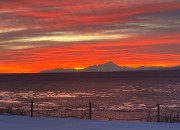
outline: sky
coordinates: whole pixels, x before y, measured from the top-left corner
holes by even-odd
[[[140,66],[173,66],[180,65],[180,0],[35,0],[0,0],[0,73],[11,73],[38,72],[42,70],[57,68],[84,68],[90,65],[99,64],[111,61],[121,66],[137,67]]]

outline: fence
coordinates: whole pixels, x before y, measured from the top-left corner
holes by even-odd
[[[73,107],[55,106],[45,106],[35,102],[32,100],[30,103],[26,103],[18,106],[4,107],[0,107],[0,113],[7,113],[15,115],[21,115],[34,117],[35,116],[40,116],[61,117],[66,117],[64,118],[71,117],[83,119],[98,120],[109,120],[130,121],[139,121],[158,122],[172,122],[170,123],[176,122],[180,122],[180,107],[169,107],[158,104],[154,106],[147,106],[141,109],[129,110],[121,109],[123,110],[114,110],[99,106],[90,102],[90,103],[80,106]]]

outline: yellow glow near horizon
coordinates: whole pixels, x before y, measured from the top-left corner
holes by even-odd
[[[81,68],[77,67],[79,68],[73,68],[76,70],[83,70],[85,68]]]

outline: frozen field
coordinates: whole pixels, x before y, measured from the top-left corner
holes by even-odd
[[[83,120],[70,118],[68,119],[61,118],[33,117],[34,118],[28,117],[16,116],[4,115],[0,115],[0,129],[3,130],[180,130],[180,123],[157,123],[137,122],[115,122],[107,121]]]

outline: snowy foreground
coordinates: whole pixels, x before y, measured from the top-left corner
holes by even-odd
[[[70,118],[68,119],[60,118],[56,118],[36,117],[32,117],[34,118],[28,117],[16,116],[4,115],[0,115],[0,130],[180,130],[180,124],[170,123],[157,123],[137,122],[121,122],[103,121],[99,121],[91,120],[93,121],[87,120],[74,119]]]

